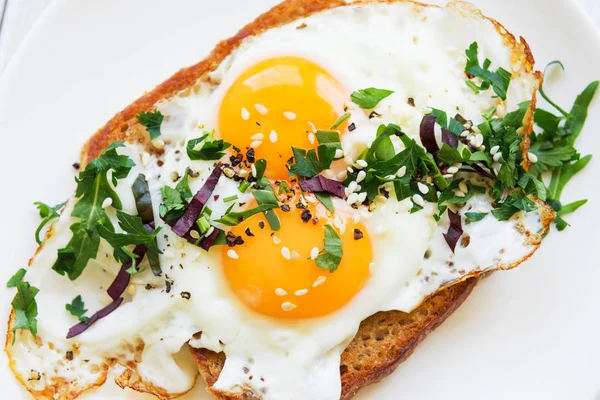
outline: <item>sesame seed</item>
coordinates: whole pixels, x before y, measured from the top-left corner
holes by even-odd
[[[334,157],[336,159],[342,158],[344,155],[344,153],[342,149],[336,149]]]
[[[429,187],[421,182],[419,182],[418,181],[417,186],[419,190],[422,194],[427,194],[429,191]]]
[[[454,174],[458,172],[458,168],[453,166],[447,169],[447,172],[450,174]]]
[[[296,261],[300,259],[300,257],[299,253],[294,250],[294,251],[291,252],[291,259],[295,261]]]
[[[403,166],[399,168],[396,174],[397,177],[402,178],[406,173],[406,166]]]
[[[255,104],[254,106],[257,111],[262,115],[266,115],[267,114],[269,110],[264,105],[260,104]]]
[[[354,171],[352,167],[348,166],[347,169],[348,173],[352,174]]]
[[[158,149],[163,149],[165,146],[165,142],[161,139],[153,139],[152,142],[153,146]]]
[[[375,201],[382,204],[386,204],[388,201],[388,200],[385,196],[381,195],[379,195],[375,197],[374,200]]]
[[[112,198],[108,197],[107,198],[106,197],[102,203],[102,208],[105,209],[111,206],[113,202]]]
[[[360,159],[356,161],[356,165],[361,168],[364,168],[368,166],[368,163],[364,160]]]
[[[249,111],[245,108],[242,108],[241,113],[241,118],[244,120],[248,120],[250,116],[250,115]]]
[[[135,295],[137,288],[135,285],[129,285],[128,289],[128,293],[133,296],[134,295]]]
[[[474,145],[475,147],[479,147],[483,144],[484,138],[482,134],[480,133],[475,136]]]
[[[273,143],[277,142],[278,138],[278,135],[276,131],[274,130],[273,129],[270,133],[269,138],[272,143]]]
[[[296,118],[296,114],[294,112],[288,111],[286,111],[282,114],[289,120],[295,120]]]
[[[195,230],[191,230],[190,232],[190,236],[195,239],[199,239],[200,237],[200,236],[199,232]]]
[[[169,250],[165,250],[163,254],[166,258],[173,258],[175,257],[174,253]]]
[[[453,174],[445,174],[444,173],[443,178],[448,179],[452,178],[453,176]]]
[[[309,133],[308,134],[308,139],[311,144],[314,144],[315,139],[315,135],[311,132]]]
[[[416,194],[412,196],[412,202],[419,206],[424,207],[425,203],[424,204],[424,200],[422,196],[418,194]]]
[[[212,225],[206,232],[205,234],[207,237],[211,235],[213,232],[215,228]]]
[[[310,121],[308,121],[308,123],[310,127],[313,132],[316,132],[317,130],[314,124]]]
[[[227,256],[232,259],[239,259],[239,257],[235,250],[231,249],[230,248],[227,252]]]
[[[258,148],[261,144],[262,146],[262,141],[260,141],[256,140],[258,141],[253,141],[250,145],[251,148]]]
[[[538,162],[538,157],[533,153],[529,153],[528,156],[530,163],[534,164]]]
[[[455,196],[460,198],[464,198],[465,197],[465,193],[459,190],[455,190],[454,193]]]
[[[502,154],[503,153],[499,152],[493,155],[493,160],[496,162],[500,162],[498,161],[502,158]]]
[[[362,203],[366,200],[367,194],[367,192],[363,192],[359,194],[358,197],[357,201],[360,203]]]
[[[251,173],[253,177],[256,177],[257,176],[257,172],[255,164],[252,164],[251,167]]]
[[[238,176],[242,178],[245,178],[248,174],[248,170],[242,169],[240,169],[238,173]]]
[[[468,187],[465,181],[461,181],[458,186],[458,187],[461,192],[466,194],[468,191]]]
[[[287,294],[287,292],[282,288],[276,288],[275,290],[275,294],[278,296],[286,296]]]
[[[277,236],[273,236],[272,239],[274,243],[274,244],[279,245],[281,242],[281,238],[280,240]]]
[[[356,193],[351,193],[348,197],[346,201],[348,205],[351,205],[355,203],[358,199],[358,194]]]
[[[460,135],[460,137],[464,137],[463,138],[468,136],[471,133],[467,130],[463,131]]]
[[[262,141],[264,139],[264,135],[261,133],[257,133],[251,136],[251,140],[256,141]]]
[[[295,292],[295,296],[302,296],[308,293],[308,289],[300,289]]]
[[[386,180],[390,180],[390,181],[394,179],[395,179],[396,176],[392,174],[388,175],[384,177]]]
[[[314,289],[315,288],[323,284],[326,280],[326,276],[319,276],[312,285]]]
[[[291,253],[288,247],[282,247],[281,252],[282,256],[287,260],[290,260],[291,258]]]
[[[294,304],[290,302],[283,302],[281,306],[282,310],[287,312],[290,311],[294,310],[297,306]]]
[[[348,190],[350,194],[351,193],[355,192],[358,185],[356,181],[351,181],[348,186]]]
[[[366,176],[366,172],[361,170],[357,175],[356,182],[358,183],[364,180]]]
[[[319,253],[319,248],[317,247],[313,247],[310,254],[310,258],[314,260],[315,259],[317,258]]]

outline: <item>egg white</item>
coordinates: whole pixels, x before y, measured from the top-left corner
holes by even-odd
[[[411,311],[426,297],[444,285],[472,272],[515,262],[535,249],[518,227],[535,233],[542,227],[538,217],[520,215],[504,223],[490,216],[475,224],[464,226],[471,243],[452,254],[442,236],[449,224],[447,217],[435,222],[436,205],[428,203],[422,211],[411,214],[412,202],[395,200],[393,193],[387,201],[382,199],[372,212],[347,208],[346,218],[360,218],[370,233],[374,255],[370,278],[361,291],[343,308],[325,317],[298,321],[279,321],[258,315],[241,304],[229,288],[221,267],[220,249],[205,252],[173,234],[168,226],[158,223],[162,230],[158,237],[164,276],[158,279],[148,270],[133,277],[124,305],[73,340],[63,339],[74,320],[63,307],[80,293],[91,311],[110,303],[105,291],[120,268],[106,242],[80,278],[72,282],[51,270],[57,251],[69,241],[73,199],[68,203],[51,236],[33,260],[25,278],[40,290],[37,299],[39,309],[38,326],[43,345],[37,346],[29,336],[19,333],[17,342],[9,351],[18,375],[27,377],[33,369],[44,374],[40,381],[27,383],[42,388],[57,377],[77,381],[80,386],[91,385],[105,374],[105,359],[114,358],[120,363],[135,362],[140,378],[170,393],[183,393],[193,386],[197,373],[181,350],[188,341],[191,346],[226,353],[227,361],[214,388],[233,392],[249,388],[268,399],[338,399],[341,391],[339,369],[340,355],[365,318],[381,310]],[[115,188],[123,202],[124,211],[135,215],[135,205],[130,187],[139,172],[146,175],[152,194],[157,222],[161,186],[170,185],[189,167],[201,176],[190,180],[191,190],[196,193],[213,169],[212,162],[190,161],[185,152],[185,142],[215,128],[221,97],[238,75],[261,59],[286,55],[305,57],[324,67],[349,91],[375,86],[395,91],[375,108],[380,117],[368,119],[360,109],[349,102],[350,119],[358,128],[343,135],[342,144],[349,164],[374,140],[377,127],[382,123],[398,123],[406,134],[418,140],[418,127],[429,106],[462,114],[479,124],[482,114],[495,105],[501,110],[513,110],[519,102],[531,99],[538,83],[532,73],[513,63],[511,50],[491,22],[448,8],[419,7],[410,3],[347,6],[325,11],[248,39],[210,75],[211,83],[199,83],[194,90],[163,102],[158,106],[166,117],[161,128],[166,153],[159,160],[134,144],[118,151],[129,156],[137,163],[128,176]],[[494,67],[502,66],[513,73],[506,103],[494,98],[491,90],[476,96],[464,83],[465,50],[474,40],[479,43],[480,59],[490,58]],[[242,198],[235,183],[222,177],[216,190],[221,200],[210,200],[213,221],[228,209],[221,199],[236,194]],[[471,198],[466,207],[489,212],[491,199],[484,194]],[[73,361],[66,362],[63,354],[75,346],[78,351]],[[339,161],[333,174],[342,174],[347,164]],[[181,292],[190,292],[191,299],[183,299]],[[407,98],[414,97],[415,107],[409,106]],[[337,201],[340,211],[346,205]]]

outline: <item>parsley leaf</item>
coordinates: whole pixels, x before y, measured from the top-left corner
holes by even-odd
[[[325,225],[324,248],[319,254],[315,261],[317,266],[325,270],[329,270],[332,274],[337,269],[341,261],[343,254],[342,246],[343,242],[332,227],[329,225]]]
[[[117,154],[116,148],[124,146],[122,142],[110,144],[99,157],[91,161],[76,180],[78,184],[76,192],[77,201],[71,216],[80,219],[69,227],[73,233],[72,237],[65,247],[58,250],[58,258],[51,269],[62,275],[68,274],[69,279],[74,280],[79,277],[87,265],[89,260],[97,256],[100,241],[100,237],[97,227],[102,226],[108,230],[114,230],[106,212],[102,206],[105,199],[111,198],[113,207],[121,209],[121,202],[117,194],[110,185],[108,179],[108,172],[112,171],[112,184],[117,185],[117,179],[121,179],[127,176],[130,170],[135,164],[129,157]]]
[[[38,312],[35,297],[40,290],[32,286],[27,282],[19,282],[17,285],[17,294],[11,303],[15,312],[15,324],[13,330],[14,333],[18,329],[28,330],[32,333],[34,337],[37,335],[37,316]],[[13,336],[13,344],[15,339]]]
[[[303,177],[311,178],[329,167],[335,156],[335,149],[333,146],[321,145],[318,148],[318,157],[316,151],[313,149],[306,150],[294,147],[292,147],[292,150],[295,162],[290,168],[290,176],[297,175]]]
[[[26,274],[26,270],[23,268],[21,268],[9,279],[6,285],[7,289],[8,288],[16,287],[18,283],[22,282],[23,278]]]
[[[160,127],[164,119],[164,117],[160,111],[157,110],[153,112],[143,112],[136,115],[138,122],[146,128],[152,141],[161,135]]]
[[[43,219],[38,227],[35,232],[35,239],[38,244],[41,244],[40,233],[44,226],[54,219],[60,217],[59,211],[65,204],[65,202],[59,204],[54,206],[48,206],[47,204],[40,202],[36,202],[34,203],[39,211],[39,215]]]
[[[187,154],[191,160],[220,160],[225,154],[225,150],[231,146],[231,144],[223,141],[222,139],[218,140],[209,140],[215,132],[206,133],[199,138],[189,140],[186,146]]]
[[[480,221],[485,218],[488,214],[489,213],[471,212],[466,212],[465,215],[467,219],[466,220],[466,224],[470,224],[471,223]]]
[[[256,214],[277,208],[279,208],[278,200],[275,194],[271,188],[267,189],[259,189],[251,190],[257,202],[257,206],[256,207],[239,212],[228,212],[215,222],[230,226],[234,226]]]
[[[375,107],[379,102],[393,93],[393,91],[381,89],[374,88],[369,88],[363,89],[353,92],[351,95],[351,100],[361,108],[366,109],[371,109]]]
[[[512,76],[510,72],[500,67],[494,72],[489,70],[491,63],[490,59],[486,59],[482,65],[480,65],[478,54],[478,43],[474,41],[466,51],[467,61],[465,70],[469,76],[473,76],[479,78],[482,82],[480,86],[477,86],[476,84],[469,80],[467,85],[477,93],[481,90],[487,90],[491,86],[496,94],[503,100],[506,100],[507,92],[510,82]]]
[[[328,193],[319,192],[315,192],[317,193],[314,193],[315,197],[322,203],[329,212],[334,213],[335,211],[333,203],[331,197]]]
[[[505,221],[509,219],[516,213],[520,211],[524,211],[527,212],[535,210],[537,208],[534,202],[530,199],[521,191],[516,191],[508,197],[493,210],[491,212],[497,219],[501,221]]]
[[[81,295],[77,295],[70,304],[66,304],[65,309],[72,315],[78,318],[79,321],[85,324],[89,323],[89,317],[83,316],[88,310],[84,308],[86,307],[82,299]]]
[[[101,237],[108,241],[113,248],[121,248],[130,245],[143,245],[147,248],[157,253],[161,253],[154,240],[157,234],[162,229],[159,227],[150,233],[144,226],[142,219],[138,216],[133,216],[118,210],[116,214],[119,222],[119,225],[125,233],[116,233],[102,225],[98,226],[98,230]]]
[[[161,187],[161,192],[163,196],[163,201],[159,207],[159,213],[162,219],[163,217],[168,222],[179,218],[183,213],[188,202],[193,196],[188,181],[188,175],[187,170],[183,177],[178,183],[174,189],[168,186]]]

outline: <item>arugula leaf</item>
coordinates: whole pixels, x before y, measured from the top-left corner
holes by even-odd
[[[266,170],[267,162],[265,159],[260,159],[256,161],[254,165],[256,171],[256,175],[255,177],[256,181],[261,181],[262,178]]]
[[[22,282],[23,278],[26,274],[26,270],[23,268],[21,268],[9,279],[6,285],[7,288],[11,288],[16,287],[18,283]]]
[[[41,244],[40,233],[44,226],[54,219],[60,216],[59,210],[67,203],[64,202],[54,206],[48,206],[47,204],[40,202],[36,202],[34,203],[39,211],[39,215],[43,219],[38,227],[35,232],[35,239],[38,244]]]
[[[530,199],[521,191],[517,191],[512,194],[503,202],[497,205],[497,207],[493,210],[491,212],[498,220],[503,221],[510,219],[514,214],[520,211],[530,212],[537,208],[534,202]]]
[[[70,304],[66,304],[65,308],[69,313],[77,318],[81,322],[85,324],[89,322],[90,318],[83,315],[88,311],[85,307],[85,305],[82,299],[81,295],[77,295]]]
[[[186,150],[188,155],[191,160],[220,160],[225,154],[225,150],[231,146],[231,144],[223,141],[222,139],[218,140],[208,140],[215,132],[205,133],[205,134],[199,138],[189,140],[186,146]]]
[[[530,171],[534,176],[538,176],[548,170],[553,170],[561,166],[566,162],[570,161],[577,153],[574,147],[565,140],[565,139],[552,142],[548,140],[539,140],[533,135],[531,135],[531,139],[532,143],[529,149],[529,154],[534,154],[537,158],[537,162],[530,165]]]
[[[144,226],[142,219],[138,216],[133,216],[121,211],[117,211],[117,218],[119,222],[119,225],[125,233],[117,233],[101,225],[97,227],[100,236],[106,240],[115,248],[121,248],[130,245],[143,245],[147,248],[157,253],[161,253],[154,239],[162,227],[159,227],[150,233]]]
[[[559,200],[563,190],[567,183],[591,161],[593,155],[588,155],[573,163],[565,164],[561,167],[554,170],[551,179],[548,189],[548,197],[555,200]]]
[[[295,162],[290,169],[290,176],[296,175],[298,176],[310,178],[318,174],[329,167],[335,156],[335,149],[333,146],[321,145],[317,147],[318,153],[318,158],[317,153],[314,149],[305,150],[294,147],[292,147],[292,150]]]
[[[500,67],[494,72],[489,70],[491,63],[490,59],[486,59],[481,67],[478,56],[478,43],[474,41],[466,51],[467,61],[465,70],[467,74],[481,79],[482,83],[479,87],[470,80],[468,86],[477,93],[480,90],[486,90],[491,86],[496,94],[503,100],[506,100],[507,91],[510,83],[511,77],[512,76],[510,72]]]
[[[35,297],[40,290],[32,286],[27,282],[19,282],[17,285],[17,294],[11,303],[12,306],[15,312],[15,324],[13,330],[13,334],[18,329],[28,330],[32,333],[34,337],[37,336],[37,316],[38,312]],[[15,340],[13,336],[13,345]]]
[[[375,88],[371,87],[371,88],[362,89],[354,92],[351,95],[351,100],[361,108],[366,109],[371,109],[375,107],[380,101],[389,96],[393,93],[393,91]]]
[[[467,217],[466,224],[470,224],[471,223],[480,221],[485,218],[488,214],[489,213],[471,212],[466,212],[465,215]]]
[[[272,189],[257,189],[251,190],[257,202],[257,207],[239,212],[228,212],[215,222],[230,226],[234,226],[256,214],[277,208],[279,208],[278,200]]]
[[[565,128],[569,133],[570,131],[569,140],[572,145],[580,134],[587,118],[589,106],[598,88],[600,81],[594,81],[587,86],[577,97],[573,106],[570,112],[571,118],[568,118],[565,124]]]
[[[124,146],[122,142],[110,144],[99,157],[91,161],[76,180],[78,184],[76,192],[77,201],[72,212],[72,216],[80,220],[71,225],[72,237],[65,247],[58,250],[58,257],[52,268],[61,275],[67,274],[70,280],[74,280],[79,277],[87,265],[89,260],[96,257],[100,241],[100,236],[98,232],[98,227],[102,226],[110,231],[115,231],[102,205],[106,198],[110,198],[114,208],[121,209],[121,203],[117,194],[110,185],[108,179],[108,171],[112,171],[112,184],[117,185],[117,179],[121,179],[127,176],[130,170],[135,164],[129,157],[117,154],[116,148]]]
[[[164,119],[164,117],[160,111],[158,110],[152,112],[143,112],[136,115],[138,122],[146,128],[152,141],[161,135],[160,127]]]
[[[317,266],[325,270],[329,270],[332,274],[337,269],[343,256],[342,241],[333,228],[329,225],[325,225],[324,248],[319,254],[315,261]]]

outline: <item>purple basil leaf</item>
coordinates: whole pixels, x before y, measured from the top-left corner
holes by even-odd
[[[130,280],[130,275],[127,271],[132,265],[132,260],[122,266],[117,275],[107,290],[107,292],[113,301],[118,299],[123,293],[129,284]],[[138,257],[136,261],[138,266],[141,263],[147,250],[144,245],[136,245],[133,251]]]
[[[341,182],[326,178],[320,175],[317,175],[313,177],[300,182],[300,185],[303,191],[310,192],[326,192],[340,198],[343,198],[345,194],[344,190],[344,186],[342,182]]]
[[[216,166],[211,174],[200,190],[196,194],[192,199],[188,205],[182,216],[178,218],[172,228],[174,233],[181,237],[185,236],[196,222],[204,206],[208,201],[213,192],[222,173],[222,169],[218,166]]]
[[[423,117],[420,126],[420,136],[421,142],[425,148],[429,153],[436,153],[439,149],[435,136],[435,125],[436,119],[435,115],[430,114]]]
[[[451,132],[443,128],[442,129],[442,134],[441,139],[442,137],[442,142],[447,144],[451,147],[453,148],[457,148],[458,146],[458,136],[457,136]]]
[[[97,312],[91,316],[87,324],[82,322],[77,324],[70,328],[66,337],[68,339],[76,336],[82,333],[86,330],[92,325],[99,320],[107,316],[120,306],[124,298],[120,297],[119,298]]]
[[[223,231],[222,230],[215,227],[214,226],[213,232],[202,240],[199,245],[199,247],[200,247],[206,251],[208,251],[215,243],[215,242],[221,233],[222,235]]]
[[[448,213],[450,221],[450,225],[447,233],[443,234],[444,237],[447,243],[453,252],[455,251],[455,248],[459,240],[463,233],[462,225],[461,221],[461,217],[459,213],[455,213],[449,210],[448,209]]]

